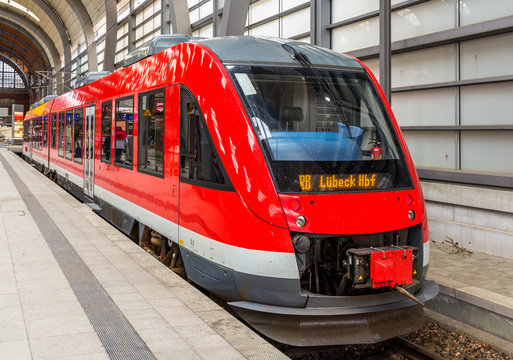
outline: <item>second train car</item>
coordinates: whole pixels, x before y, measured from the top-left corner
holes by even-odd
[[[232,308],[262,334],[283,343],[302,346],[377,342],[418,329],[423,325],[423,309],[411,296],[422,302],[435,297],[438,286],[425,278],[429,263],[429,240],[426,211],[419,181],[402,135],[386,100],[371,72],[359,60],[297,41],[242,36],[207,39],[173,36],[176,45],[50,101],[26,113],[23,156],[85,202],[92,203],[98,212],[165,263],[197,284],[225,299]]]

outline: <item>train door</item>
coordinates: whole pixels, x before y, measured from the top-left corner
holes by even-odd
[[[84,179],[83,186],[84,194],[92,199],[94,196],[94,135],[95,113],[95,105],[86,107],[85,111],[84,132]]]
[[[169,156],[169,158],[165,159],[165,166],[169,166],[166,176],[169,180],[166,181],[171,197],[170,205],[168,208],[168,215],[172,222],[177,225],[172,230],[170,238],[173,242],[178,243],[179,239],[178,227],[179,219],[179,145],[180,134],[179,132],[180,124],[180,86],[170,86],[165,88],[164,97],[164,103],[160,97],[161,91],[155,92],[155,104],[154,102],[155,113],[161,112],[164,106],[164,112],[165,122],[164,127],[165,131],[164,138],[164,143],[160,145],[173,150]],[[155,122],[155,129],[159,129],[158,122]],[[161,141],[156,141],[157,146]],[[156,136],[158,139],[162,136]],[[138,111],[142,111],[141,107]],[[164,153],[168,152],[164,150]]]
[[[233,270],[220,265],[224,260],[224,247],[219,245],[214,241],[210,241],[200,233],[222,237],[224,214],[227,205],[225,192],[233,189],[227,177],[209,132],[201,109],[193,94],[183,87],[180,94],[180,122],[179,213],[179,236],[182,256],[188,278],[194,282],[215,293],[223,293],[230,297],[237,297],[237,293],[230,293],[235,287]]]

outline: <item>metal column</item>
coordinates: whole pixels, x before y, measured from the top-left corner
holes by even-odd
[[[225,0],[224,7],[219,35],[220,36],[243,35],[244,33],[246,20],[248,12],[250,0]]]
[[[318,45],[327,48],[331,48],[331,31],[327,29],[327,26],[330,25],[331,19],[331,4],[330,0],[311,0],[310,3],[311,14],[310,39],[311,44]]]
[[[380,0],[380,8],[379,12],[380,22],[380,43],[379,48],[380,70],[380,74],[379,78],[380,84],[389,103],[391,103],[391,5],[390,0]]]
[[[168,3],[169,8],[166,21],[170,21],[170,30],[175,34],[186,34],[191,35],[192,33],[190,18],[187,0],[175,0]]]
[[[117,39],[117,11],[116,2],[107,0],[105,1],[106,23],[106,27],[105,42],[104,53],[103,70],[110,71],[114,71],[115,67],[115,54]]]

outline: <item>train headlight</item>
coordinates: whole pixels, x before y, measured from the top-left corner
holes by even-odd
[[[293,244],[296,251],[301,254],[306,253],[310,247],[311,243],[309,238],[307,236],[303,235],[296,235],[293,239]]]
[[[414,220],[415,216],[415,212],[413,210],[409,210],[408,215],[409,219],[412,221]]]
[[[298,227],[302,227],[305,226],[307,220],[306,219],[304,216],[301,215],[296,218],[296,224]]]

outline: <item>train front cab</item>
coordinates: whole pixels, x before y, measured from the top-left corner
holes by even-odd
[[[395,120],[374,79],[358,61],[299,43],[284,43],[248,37],[206,40],[199,42],[215,53],[206,52],[209,57],[221,59],[220,74],[202,77],[201,83],[224,84],[224,91],[214,88],[207,92],[195,78],[188,79],[187,84],[199,100],[198,108],[218,158],[219,173],[225,176],[222,185],[202,187],[190,180],[180,181],[180,241],[188,276],[194,281],[231,301],[230,305],[257,330],[280,342],[301,346],[376,342],[419,329],[423,323],[422,307],[392,287],[400,285],[421,301],[427,301],[438,293],[438,285],[424,280],[429,262],[429,243],[425,209],[419,181]],[[205,50],[196,45],[186,53],[203,52],[197,59],[205,60]],[[273,53],[274,64],[269,62],[269,53]],[[194,70],[194,59],[188,66]],[[192,159],[191,168],[197,168]]]

